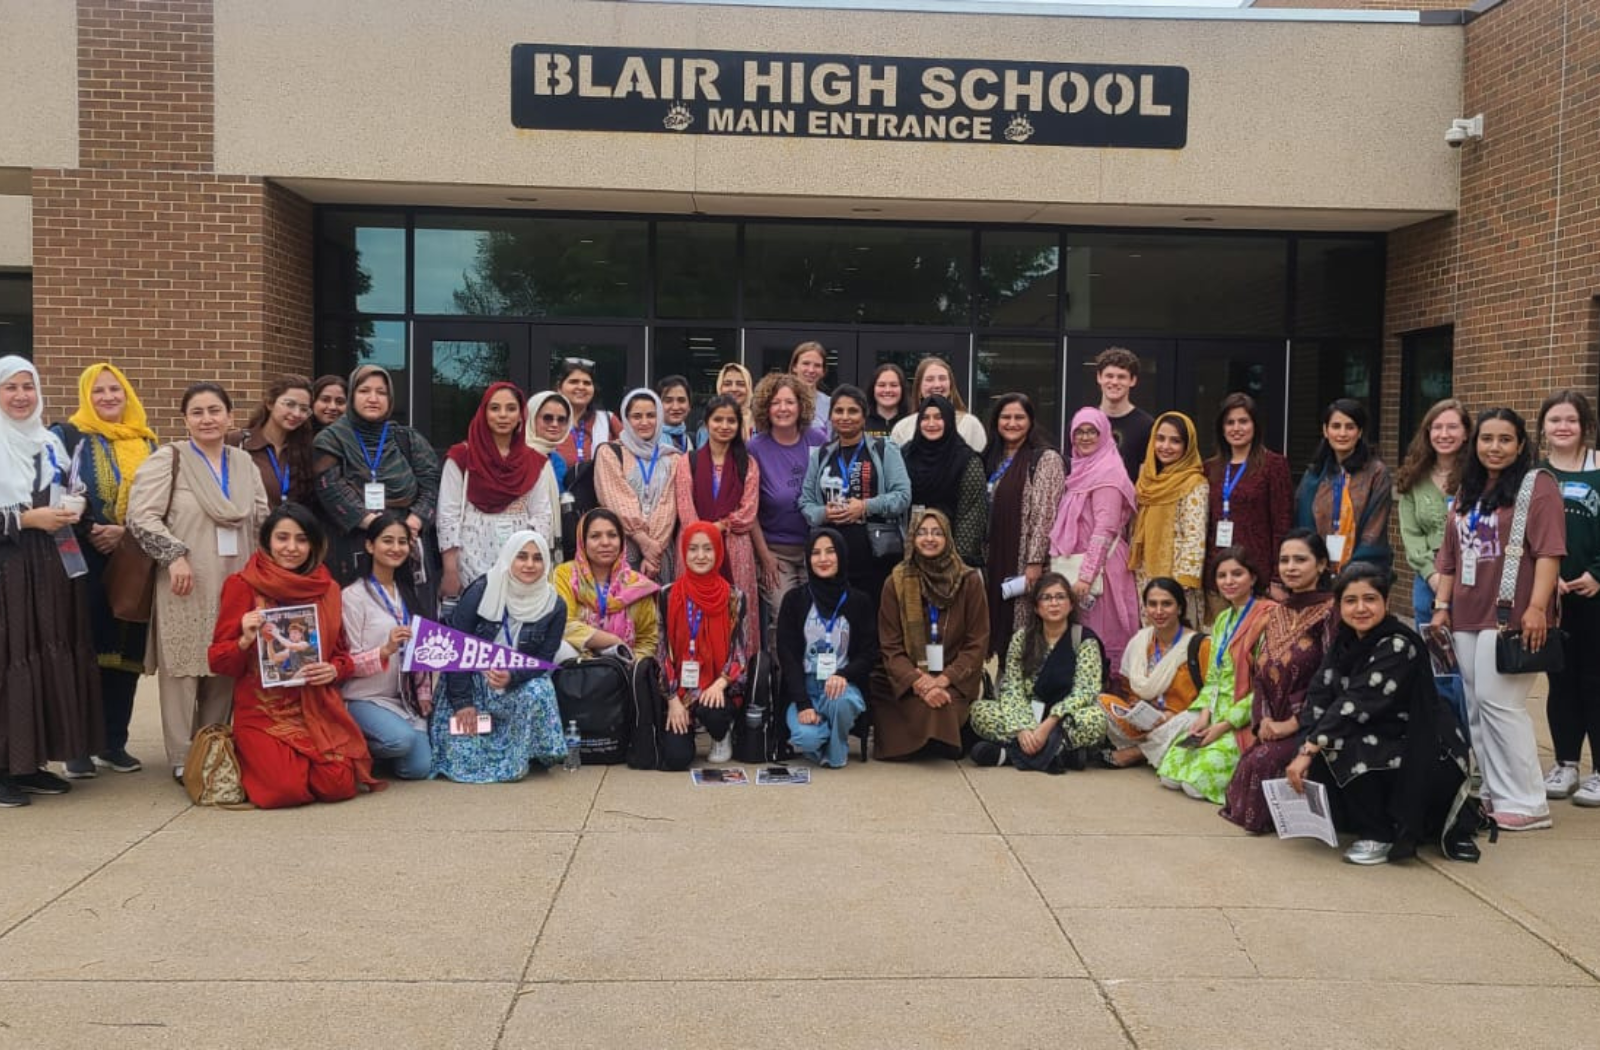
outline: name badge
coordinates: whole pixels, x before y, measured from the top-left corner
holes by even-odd
[[[216,530],[217,552],[220,557],[234,557],[239,555],[239,531],[233,527],[217,526]]]
[[[386,490],[384,484],[375,482],[366,484],[363,488],[364,496],[364,509],[368,511],[380,512],[384,510],[386,505]]]
[[[1032,700],[1031,705],[1036,723],[1042,723],[1046,715],[1046,706],[1044,702],[1039,700]]]
[[[1476,586],[1476,578],[1478,566],[1479,553],[1475,546],[1463,549],[1461,553],[1460,576],[1461,585],[1470,587]]]
[[[1234,523],[1230,520],[1219,520],[1216,524],[1216,536],[1215,545],[1219,548],[1225,548],[1233,545]]]
[[[1584,501],[1591,493],[1591,488],[1587,483],[1570,481],[1562,484],[1561,491],[1563,499],[1578,502]]]
[[[825,680],[837,673],[838,657],[832,650],[823,652],[819,651],[815,655],[815,677],[819,680]]]
[[[450,734],[455,735],[485,735],[492,732],[492,717],[485,713],[478,713],[475,719],[468,719],[459,714],[452,714],[450,721]]]
[[[1329,556],[1330,562],[1337,564],[1344,560],[1346,539],[1342,534],[1335,534],[1324,537]]]
[[[944,655],[942,643],[932,643],[925,646],[926,662],[926,669],[931,674],[937,674],[942,672],[944,668]]]
[[[696,660],[687,660],[680,667],[680,688],[688,690],[696,690],[700,688],[700,663]]]

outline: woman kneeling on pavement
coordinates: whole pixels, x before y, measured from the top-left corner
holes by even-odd
[[[1011,635],[997,700],[980,700],[973,704],[969,721],[980,741],[973,745],[970,758],[976,765],[997,766],[1009,763],[1016,768],[1058,774],[1084,766],[1084,751],[1104,746],[1108,721],[1097,700],[1109,669],[1099,638],[1086,628],[1076,625],[1069,581],[1057,572],[1041,574],[1028,599],[1033,611],[1024,630]]]
[[[372,761],[362,731],[348,712],[335,684],[357,670],[343,638],[341,590],[323,563],[327,540],[313,513],[297,503],[286,502],[266,518],[259,531],[259,547],[242,570],[225,579],[208,660],[211,673],[234,679],[233,728],[243,787],[251,802],[263,809],[294,807],[318,801],[335,802],[353,798],[363,785],[375,791],[386,785],[372,776]],[[263,609],[314,605],[322,652],[299,669],[304,685],[264,687],[257,643],[267,622]]]
[[[1464,807],[1469,766],[1467,739],[1455,714],[1436,691],[1428,652],[1420,636],[1388,613],[1388,572],[1370,563],[1355,562],[1343,569],[1335,583],[1335,599],[1342,622],[1307,696],[1305,742],[1285,773],[1292,787],[1302,792],[1307,777],[1326,786],[1336,825],[1358,839],[1343,856],[1353,864],[1374,865],[1412,855],[1419,841],[1436,837],[1450,859],[1477,859],[1472,835],[1478,815]]]
[[[723,576],[725,550],[720,528],[701,520],[682,529],[678,562],[683,572],[667,594],[665,643],[661,654],[668,701],[661,759],[664,770],[685,770],[692,764],[695,754],[693,730],[696,723],[705,728],[713,743],[707,761],[720,764],[732,758],[733,728],[738,705],[744,697],[744,680],[748,657],[745,636],[746,597]]]
[[[564,761],[567,750],[554,690],[548,670],[491,670],[479,672],[450,672],[443,675],[443,703],[436,703],[429,723],[435,774],[460,783],[490,783],[522,780],[533,762],[546,767]],[[568,608],[549,581],[550,550],[544,537],[525,529],[507,538],[493,567],[465,590],[453,614],[451,627],[551,663],[563,638]]]
[[[865,710],[871,672],[879,657],[877,615],[866,593],[848,586],[848,552],[841,533],[824,527],[812,534],[807,546],[807,583],[786,593],[777,620],[776,646],[791,746],[811,761],[837,769],[847,763],[850,731]]]

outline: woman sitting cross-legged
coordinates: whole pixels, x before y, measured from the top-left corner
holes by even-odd
[[[1301,792],[1307,777],[1326,786],[1336,826],[1358,838],[1344,856],[1351,863],[1373,865],[1412,855],[1419,842],[1434,838],[1450,859],[1476,860],[1477,852],[1472,836],[1482,816],[1466,803],[1469,751],[1459,719],[1436,691],[1427,646],[1414,631],[1389,614],[1387,596],[1391,581],[1386,570],[1370,563],[1353,562],[1340,573],[1333,590],[1342,622],[1307,696],[1305,742],[1285,772],[1291,786]]]
[[[839,768],[847,763],[850,731],[865,710],[871,672],[879,658],[877,614],[865,592],[848,586],[848,550],[841,534],[825,527],[813,533],[806,548],[807,583],[790,590],[783,599],[777,622],[776,645],[791,745],[803,756],[824,766]]]
[[[881,759],[906,759],[924,755],[958,760],[962,752],[961,731],[972,703],[980,697],[988,642],[988,611],[979,573],[965,566],[955,550],[950,522],[942,512],[929,509],[913,520],[906,555],[883,586],[877,624],[883,660],[872,674],[872,702],[876,755]]]
[[[695,758],[693,729],[696,723],[705,728],[712,741],[709,762],[727,762],[732,756],[732,732],[738,704],[743,697],[747,655],[745,633],[745,598],[723,575],[725,552],[720,529],[708,522],[696,522],[682,529],[679,554],[682,573],[667,593],[665,644],[660,655],[668,699],[665,730],[661,745],[662,769],[686,770]]]
[[[348,710],[362,730],[374,758],[394,760],[394,774],[402,779],[424,779],[431,773],[432,759],[427,722],[433,706],[431,674],[402,671],[398,654],[404,650],[412,633],[412,619],[419,609],[410,569],[412,538],[403,514],[386,509],[366,528],[369,572],[343,590],[343,628],[347,646],[355,655],[356,673],[344,681],[341,689]]]
[[[352,799],[363,785],[377,791],[386,785],[373,777],[371,756],[359,726],[349,714],[335,684],[357,671],[339,628],[342,621],[341,591],[323,563],[327,539],[310,510],[287,501],[267,517],[259,530],[259,547],[241,571],[228,577],[222,587],[218,617],[207,659],[212,673],[234,679],[234,736],[244,790],[252,803],[263,809],[294,807],[317,801],[334,802]],[[325,650],[299,669],[305,685],[267,688],[262,684],[258,643],[266,621],[263,609],[314,605]]]
[[[1259,597],[1268,582],[1243,546],[1224,549],[1215,562],[1212,583],[1227,605],[1214,622],[1212,656],[1205,683],[1190,710],[1198,712],[1189,736],[1168,750],[1157,770],[1163,786],[1221,805],[1250,732],[1252,704],[1250,656],[1275,604]]]
[[[1143,591],[1144,613],[1150,625],[1134,633],[1122,655],[1120,680],[1098,700],[1108,719],[1108,738],[1113,748],[1103,757],[1111,766],[1124,767],[1147,761],[1158,768],[1172,744],[1186,736],[1197,715],[1189,710],[1200,692],[1211,645],[1210,639],[1190,631],[1182,619],[1186,595],[1179,581],[1169,577],[1157,577],[1149,581]]]
[[[487,783],[522,780],[532,762],[547,766],[563,761],[567,748],[554,691],[548,671],[523,669],[444,673],[442,702],[435,703],[429,727],[436,774],[458,782]],[[568,610],[547,577],[551,556],[547,542],[536,532],[524,530],[511,534],[491,569],[464,592],[451,620],[456,629],[545,661],[552,661],[562,640]],[[490,723],[483,727],[481,717],[487,715]]]
[[[1108,722],[1098,700],[1108,669],[1105,652],[1094,632],[1074,624],[1070,583],[1063,575],[1049,571],[1040,576],[1029,598],[1034,614],[1023,631],[1012,634],[997,699],[974,702],[970,717],[973,730],[982,739],[972,747],[971,758],[975,764],[993,766],[1009,763],[1017,768],[1057,774],[1083,767],[1085,750],[1104,746]]]
[[[657,609],[658,585],[629,567],[623,555],[623,526],[615,513],[602,507],[586,513],[578,524],[575,558],[555,568],[552,584],[567,606],[564,659],[581,651],[614,652],[625,649],[631,658],[655,657],[660,643],[660,624]]]

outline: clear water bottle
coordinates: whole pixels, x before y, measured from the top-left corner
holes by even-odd
[[[581,766],[581,737],[575,720],[570,720],[567,726],[565,737],[567,750],[563,765],[565,771],[570,772],[577,771]]]

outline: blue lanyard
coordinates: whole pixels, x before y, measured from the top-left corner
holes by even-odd
[[[848,464],[845,463],[843,450],[841,447],[836,453],[836,462],[840,471],[846,494],[850,489],[851,477],[865,444],[864,440],[855,445],[855,451]]]
[[[720,489],[722,480],[723,466],[713,463],[712,466],[712,478],[713,500],[720,498]]]
[[[577,461],[581,462],[584,457],[585,438],[581,428],[581,421],[579,426],[573,430],[573,434],[576,456]]]
[[[704,615],[703,611],[697,609],[692,599],[686,599],[686,610],[690,635],[689,640],[689,659],[693,661],[696,657],[696,642]]]
[[[1333,484],[1332,519],[1331,532],[1335,534],[1339,533],[1343,498],[1347,480],[1347,474],[1341,466]]]
[[[638,466],[643,483],[646,487],[650,486],[661,452],[661,447],[658,442],[653,448],[651,457],[647,468],[642,458],[638,460]]]
[[[824,635],[830,640],[848,595],[848,590],[840,594],[840,596],[832,615],[826,618],[822,616],[819,605],[817,607],[815,594],[813,592],[813,604],[818,613],[818,620],[822,623]]]
[[[1231,515],[1231,495],[1239,482],[1242,478],[1248,465],[1248,460],[1238,464],[1239,469],[1237,474],[1233,473],[1231,464],[1226,464],[1224,468],[1224,476],[1222,484],[1222,513],[1225,519]],[[1342,496],[1338,497],[1342,503]]]
[[[1013,460],[1013,455],[1008,455],[999,465],[995,471],[990,476],[988,480],[991,488],[995,487],[1004,476],[1008,470]]]
[[[1247,617],[1255,601],[1255,597],[1253,595],[1246,606],[1238,612],[1224,632],[1216,651],[1215,660],[1215,667],[1221,668],[1226,651],[1243,619]]]
[[[506,644],[513,649],[517,648],[518,640],[512,634],[509,617],[507,613],[503,610],[501,618],[501,624],[506,640]]]
[[[63,473],[54,453],[53,448],[50,444],[45,444],[44,448],[51,464],[52,478],[52,484],[59,484],[63,479]]]
[[[932,642],[939,643],[939,629],[938,625],[939,611],[937,607],[929,605],[930,629],[930,635]]]
[[[365,442],[357,435],[363,456],[369,468],[372,482],[376,483],[378,479],[378,471],[390,427],[390,422],[386,421],[380,434],[380,438],[377,447],[376,453],[369,456]]]
[[[274,449],[269,443],[264,447],[279,485],[281,499],[287,499],[290,485],[290,469],[287,463],[280,464]]]
[[[609,583],[601,583],[596,581],[598,611],[600,619],[603,621],[608,615],[608,601]]]
[[[1162,660],[1163,654],[1158,638],[1152,637],[1153,657],[1153,662],[1158,663]],[[1174,638],[1172,645],[1175,650],[1183,635],[1184,627],[1180,624],[1178,631]]]
[[[110,444],[103,435],[94,435],[102,450],[112,472],[116,485],[120,488],[122,480],[122,473]]]
[[[196,454],[205,464],[217,482],[225,498],[231,498],[229,475],[229,458],[225,447],[223,451],[220,476],[217,471],[195,442],[191,439],[189,443]]]
[[[391,603],[385,590],[374,576],[369,575],[368,579],[370,588],[379,597],[388,613],[398,625],[409,626],[410,614],[405,604],[403,596],[399,596],[399,610]]]
[[[1482,512],[1481,500],[1474,504],[1468,515],[1468,523],[1470,532],[1476,535]]]

